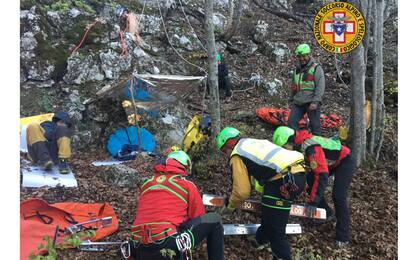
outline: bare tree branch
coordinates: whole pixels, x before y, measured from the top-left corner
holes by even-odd
[[[265,5],[258,0],[253,0],[253,3],[260,8],[270,13],[285,19],[293,19],[293,20],[307,25],[311,30],[313,29],[311,21],[303,18],[303,17],[287,12],[278,11],[265,6]],[[285,8],[284,8],[284,9],[288,10]]]

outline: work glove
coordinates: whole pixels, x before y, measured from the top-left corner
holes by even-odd
[[[226,198],[224,205],[220,210],[220,212],[219,210],[220,215],[225,216],[227,216],[231,214],[235,211],[235,208],[230,205],[228,200],[230,199]]]
[[[255,181],[255,189],[259,194],[263,194],[264,192],[264,185],[261,185],[256,179]]]
[[[314,205],[310,204],[306,204],[305,207],[305,213],[307,217],[312,218],[315,216],[317,209],[318,208]]]

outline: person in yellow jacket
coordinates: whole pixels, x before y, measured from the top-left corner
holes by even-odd
[[[50,170],[54,164],[58,164],[60,173],[65,174],[70,172],[68,161],[71,156],[71,150],[70,131],[71,123],[69,115],[66,112],[60,111],[53,116],[52,121],[47,121],[40,123],[35,122],[28,125],[26,132],[26,137],[28,148],[28,153],[31,160],[43,167],[44,170]]]
[[[221,210],[221,214],[228,214],[232,212],[250,196],[251,188],[251,178],[255,179],[257,191],[260,186],[263,191],[262,200],[262,216],[261,225],[258,230],[255,238],[251,241],[257,248],[270,242],[272,251],[273,259],[291,259],[291,252],[289,243],[286,236],[286,225],[288,221],[292,201],[304,190],[306,179],[305,169],[300,165],[304,160],[303,154],[295,151],[290,151],[278,146],[267,140],[248,138],[241,137],[241,133],[237,129],[230,127],[226,127],[216,136],[216,143],[218,148],[225,154],[230,157],[230,164],[232,172],[233,187],[231,195],[227,203]]]

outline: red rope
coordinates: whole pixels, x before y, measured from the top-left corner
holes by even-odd
[[[101,20],[97,18],[91,25],[87,26],[87,28],[84,33],[84,34],[80,42],[71,52],[71,54],[78,50],[80,48],[84,41],[88,33],[95,24],[99,21]]]

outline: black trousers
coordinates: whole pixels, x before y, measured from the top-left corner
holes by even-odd
[[[201,243],[206,237],[207,239],[208,260],[224,260],[224,251],[223,226],[219,223],[205,223],[195,226],[188,231],[192,232],[194,242],[192,246],[194,247]],[[134,258],[134,260],[162,260],[169,259],[169,257],[165,257],[161,255],[161,250],[165,249],[169,249],[175,252],[176,257],[175,255],[174,259],[183,259],[183,257],[179,251],[176,244],[175,240],[176,236],[172,236],[167,238],[160,243],[153,243],[149,245],[140,245],[137,247],[132,249],[132,255]]]
[[[335,209],[335,215],[337,220],[336,225],[336,240],[339,241],[346,242],[351,240],[350,233],[350,220],[348,204],[348,190],[352,180],[355,171],[354,164],[349,154],[347,157],[345,157],[335,169],[330,170],[330,175],[334,175],[334,183],[332,191],[332,199],[334,203]],[[325,208],[327,212],[327,216],[333,215],[333,210],[329,206],[326,201],[325,196],[318,205],[318,207]],[[313,173],[308,173],[307,180],[310,188],[313,182]]]
[[[221,90],[225,90],[226,97],[231,97],[231,85],[230,80],[228,76],[220,76],[218,77],[218,81],[219,89]],[[211,85],[207,84],[207,93],[210,94],[210,86]]]
[[[307,104],[301,106],[294,104],[293,104],[288,120],[288,126],[294,130],[298,130],[299,128],[299,120],[303,117],[305,113],[307,113],[309,120],[309,127],[311,130],[312,134],[317,135],[321,135],[321,131],[320,118],[321,113],[320,108],[320,104],[318,104],[317,108],[314,110],[309,110],[308,108],[310,104],[311,103],[307,103]]]
[[[286,225],[288,221],[290,211],[290,207],[294,199],[301,194],[305,187],[306,181],[306,177],[305,173],[299,173],[294,175],[296,184],[298,187],[298,191],[286,193],[284,189],[284,184],[282,179],[281,179],[267,183],[264,188],[264,194],[262,200],[262,216],[261,225],[257,231],[256,235],[256,239],[259,244],[263,244],[270,242],[274,260],[280,259],[289,260],[291,259],[291,252],[290,245],[287,239],[286,232]],[[272,205],[271,197],[279,198],[281,200],[276,200]],[[283,204],[283,207],[276,206]]]

